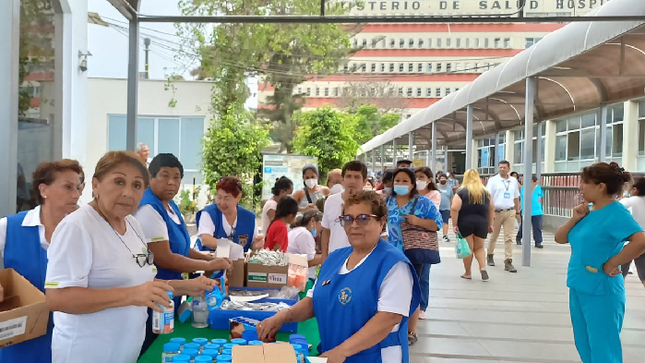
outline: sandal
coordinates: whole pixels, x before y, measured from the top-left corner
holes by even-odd
[[[464,274],[464,275],[459,276],[464,279],[471,280],[472,278],[472,276],[468,276]]]
[[[409,346],[411,346],[415,344],[418,340],[416,333],[409,332],[408,335],[408,340]]]

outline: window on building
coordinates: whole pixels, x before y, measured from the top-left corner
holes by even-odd
[[[440,38],[438,38],[436,42],[437,44],[437,48],[441,48],[442,46],[442,39]]]
[[[424,44],[424,40],[420,38],[418,40],[418,48],[423,48]]]
[[[470,48],[470,38],[466,38],[465,41],[465,48],[468,48],[466,49]]]
[[[363,39],[362,42],[362,47],[366,48],[367,46],[367,39]]]
[[[395,39],[391,39],[390,42],[390,48],[395,48],[396,43]]]
[[[440,72],[438,73],[442,72],[442,63],[437,63],[436,68],[437,72]]]
[[[367,64],[363,63],[362,62],[361,67],[362,72],[366,72],[366,65]]]
[[[422,95],[422,89],[423,88],[419,87],[417,89],[417,97],[421,97]]]
[[[385,65],[386,64],[382,63],[380,65],[380,72],[384,73],[385,71]]]
[[[371,40],[371,47],[373,48],[377,48],[377,45],[379,41],[377,38],[375,38]]]
[[[428,48],[432,48],[432,38],[429,38],[428,41]]]
[[[489,42],[490,42],[489,38],[485,38],[484,41],[484,48],[488,49],[490,45]]]
[[[417,72],[423,72],[423,63],[418,63],[417,68]]]
[[[401,38],[399,42],[399,48],[404,48],[405,46],[405,40]]]
[[[499,38],[494,38],[494,48],[501,48],[501,39]]]
[[[431,97],[432,95],[432,88],[430,87],[429,86],[426,90],[426,97]]]
[[[542,39],[540,38],[527,37],[526,39],[525,37],[525,48],[528,48],[537,43]]]
[[[316,87],[315,90],[315,96],[319,96],[320,95],[320,91],[319,87]]]
[[[461,38],[456,38],[456,48],[461,48]]]
[[[349,70],[349,66],[347,63],[343,65],[343,71],[346,72]]]
[[[339,87],[334,87],[333,90],[333,95],[334,97],[338,97],[339,95]]]
[[[639,109],[638,116],[639,119],[638,124],[639,128],[638,132],[639,138],[639,155],[645,155],[645,100],[641,100],[638,105]]]
[[[414,48],[414,39],[410,38],[409,41],[409,48]]]
[[[302,93],[302,89],[303,88],[299,87],[297,89],[297,94],[301,94]]]
[[[352,41],[352,46],[353,48],[357,48],[358,46],[358,41],[355,37]]]
[[[413,63],[409,63],[408,66],[408,72],[410,72],[410,73],[414,71],[414,65]]]
[[[399,72],[402,72],[400,73],[404,72],[404,63],[400,63],[399,66]]]
[[[306,96],[311,96],[311,88],[309,87],[307,87],[306,92]]]
[[[459,91],[459,89],[461,88],[457,87],[455,88],[455,92]]]
[[[351,65],[351,72],[356,72],[357,70],[357,63],[356,65],[355,63]]]
[[[435,97],[441,97],[441,88],[437,87],[435,90]]]
[[[374,73],[376,72],[376,65],[377,64],[373,63],[371,65],[371,72]]]
[[[427,63],[427,71],[428,73],[432,73],[432,63]]]
[[[324,96],[327,97],[329,96],[329,89],[330,88],[326,87],[324,89]]]
[[[451,38],[447,38],[446,41],[446,48],[450,48],[452,45],[452,40]]]
[[[452,66],[452,64],[450,63],[446,63],[446,71],[447,73],[451,72]]]
[[[412,87],[408,87],[407,90],[407,95],[408,97],[412,97],[412,93],[413,91]]]
[[[445,94],[446,96],[450,94],[451,92],[451,88],[447,87],[445,89]]]
[[[505,38],[504,41],[504,48],[509,49],[511,48],[511,39],[509,38]]]
[[[394,72],[395,68],[394,63],[390,63],[389,66],[389,72],[392,73]]]
[[[560,136],[556,136],[556,143],[555,160],[558,161],[566,161],[567,159],[567,136],[565,135],[558,135]]]
[[[480,47],[480,40],[479,38],[475,38],[475,44],[474,48],[477,49],[481,48]]]
[[[399,87],[398,92],[399,97],[403,97],[403,87]]]

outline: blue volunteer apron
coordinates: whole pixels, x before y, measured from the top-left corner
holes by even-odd
[[[200,217],[203,212],[207,212],[210,216],[215,227],[215,231],[213,237],[217,239],[222,238],[229,238],[235,243],[243,247],[245,252],[249,250],[253,242],[255,231],[255,221],[256,217],[254,213],[246,209],[239,205],[237,205],[237,223],[232,236],[227,235],[224,229],[222,220],[224,217],[223,213],[220,211],[216,204],[212,204],[198,212],[196,217],[197,223],[197,227],[199,230],[199,225]],[[209,247],[203,246],[200,239],[198,239],[197,244],[198,249],[204,251],[213,251]]]
[[[12,268],[44,293],[44,287],[48,260],[46,251],[41,245],[39,230],[39,226],[21,226],[28,211],[24,211],[7,217],[7,223],[6,242],[4,254],[4,268]],[[51,363],[52,359],[51,347],[53,327],[53,318],[50,312],[46,335],[0,349],[0,362],[41,363]]]
[[[330,254],[321,269],[314,291],[313,304],[315,315],[318,321],[321,341],[320,350],[321,354],[340,345],[363,327],[377,312],[380,287],[384,279],[393,266],[400,261],[405,261],[409,266],[414,280],[412,299],[409,313],[410,317],[419,306],[420,294],[418,279],[412,266],[402,252],[383,240],[380,240],[376,247],[364,262],[349,273],[344,275],[339,274],[340,269],[352,252],[352,247],[342,248]],[[383,341],[368,349],[346,359],[345,363],[381,363],[381,349],[393,346],[400,346],[403,354],[403,363],[409,363],[408,341],[407,337],[408,329],[408,317],[403,317],[398,332],[390,333]]]

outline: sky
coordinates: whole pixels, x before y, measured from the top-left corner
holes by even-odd
[[[127,21],[107,0],[88,0],[88,11],[98,13],[103,20],[112,24],[108,27],[88,23],[88,48],[92,56],[88,58],[88,76],[104,78],[127,78],[128,50]],[[176,58],[180,43],[186,41],[176,35],[176,29],[173,23],[143,23],[140,29],[140,72],[144,71],[145,58],[144,53],[144,38],[151,38],[149,58],[149,79],[165,79],[169,76],[175,74],[181,75],[186,79],[192,79],[189,72],[200,64],[198,60]],[[155,15],[181,15],[177,5],[178,0],[141,0],[141,13]],[[257,93],[257,79],[250,79],[246,83],[252,88],[251,93]],[[257,107],[257,97],[252,97],[247,103],[247,107]]]

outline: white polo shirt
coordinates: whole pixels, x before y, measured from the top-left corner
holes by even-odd
[[[487,188],[492,197],[495,208],[495,210],[503,210],[515,208],[514,199],[519,199],[520,195],[520,189],[517,180],[513,177],[503,178],[498,174],[488,179]]]
[[[340,248],[350,246],[347,235],[344,228],[341,225],[339,219],[343,212],[344,198],[343,200],[344,191],[343,193],[335,194],[328,197],[325,203],[324,209],[324,213],[322,221],[322,227],[330,230],[329,250],[328,252],[330,253]]]

